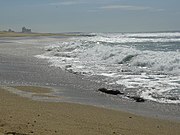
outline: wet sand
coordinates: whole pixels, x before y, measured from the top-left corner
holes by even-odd
[[[129,113],[107,109],[94,107],[86,105],[63,103],[48,102],[34,101],[30,99],[26,98],[20,97],[5,90],[1,88],[0,91],[1,98],[0,99],[0,131],[2,135],[7,134],[24,135],[22,134],[46,135],[44,134],[53,135],[71,135],[69,134],[78,135],[93,135],[128,135],[180,135],[180,123],[176,122],[169,121],[143,117],[139,116]],[[25,87],[27,90],[32,88]],[[36,89],[36,87],[33,88]]]

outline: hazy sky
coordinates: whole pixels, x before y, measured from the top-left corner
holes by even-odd
[[[25,26],[37,32],[80,32],[78,31],[86,32],[120,32],[153,31],[180,30],[180,0],[0,0],[0,30],[11,28],[17,31],[20,31],[22,26]]]

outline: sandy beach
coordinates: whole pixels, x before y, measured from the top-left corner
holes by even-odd
[[[34,101],[26,98],[20,97],[5,90],[1,88],[0,91],[1,98],[0,99],[0,134],[5,135],[32,135],[30,134],[39,135],[46,135],[44,134],[53,135],[71,135],[69,134],[78,135],[83,135],[87,134],[92,135],[109,135],[113,134],[120,135],[180,135],[180,123],[176,122],[169,121],[143,117],[123,112],[100,108],[84,105],[64,103]],[[31,87],[24,87],[22,90],[26,88],[28,92],[34,92]],[[37,89],[37,93],[40,94],[43,88],[39,89],[39,88],[34,87],[34,90]],[[47,89],[44,90],[48,93]]]
[[[86,0],[2,0],[0,3],[0,135],[180,135],[180,7],[180,0],[149,1],[137,0],[98,0],[94,1]]]
[[[163,104],[147,101],[143,103],[138,103],[131,100],[120,97],[108,95],[98,92],[97,89],[101,87],[109,87],[104,83],[98,83],[92,80],[95,79],[97,80],[101,78],[86,77],[82,75],[73,74],[62,70],[62,69],[50,66],[48,62],[44,60],[38,59],[34,56],[44,52],[44,44],[47,42],[57,40],[68,40],[68,38],[61,37],[57,38],[43,37],[21,37],[19,38],[1,38],[0,43],[0,122],[0,135],[32,135],[44,135],[46,134],[51,135],[55,134],[59,135],[63,134],[70,135],[79,135],[83,134],[96,135],[108,135],[112,134],[123,135],[179,135],[180,133],[180,114],[179,116],[180,108],[178,104]]]

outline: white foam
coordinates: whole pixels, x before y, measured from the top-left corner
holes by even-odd
[[[115,73],[102,73],[99,75],[110,77],[114,77],[115,75]]]
[[[141,96],[146,99],[157,102],[164,103],[179,104],[180,104],[180,100],[171,100],[167,98],[156,98],[152,97],[152,93],[157,93],[157,91],[153,89],[149,90],[151,89],[149,89],[145,91],[142,91]]]

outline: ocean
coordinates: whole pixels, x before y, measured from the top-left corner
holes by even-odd
[[[166,103],[179,104],[180,102],[180,32],[156,32],[152,33],[87,33],[81,36],[76,36],[64,41],[56,39],[57,40],[51,40],[45,44],[44,53],[35,57],[42,58],[48,60],[51,66],[59,67],[64,70],[68,71],[75,74],[80,74],[86,76],[100,76],[104,79],[96,80],[107,84],[111,86],[123,86],[122,92],[126,93],[126,95],[132,95],[134,94],[143,98],[149,100],[162,103]]]

